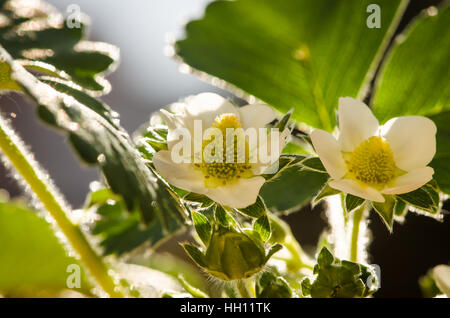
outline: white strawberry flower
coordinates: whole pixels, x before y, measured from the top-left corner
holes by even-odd
[[[446,265],[439,265],[433,268],[433,275],[436,282],[436,284],[441,291],[446,294],[447,297],[450,297],[450,266]]]
[[[369,107],[362,102],[352,98],[339,98],[339,108],[338,113],[339,125],[338,138],[325,131],[317,129],[311,133],[312,142],[319,157],[332,180],[328,183],[330,187],[374,202],[385,202],[383,194],[389,195],[407,193],[419,188],[431,180],[434,172],[428,165],[436,153],[436,127],[433,121],[425,117],[419,116],[408,116],[393,118],[381,126]]]
[[[265,181],[264,177],[260,176],[275,162],[250,161],[247,152],[245,159],[241,163],[237,160],[233,164],[225,161],[221,163],[212,163],[203,161],[196,162],[191,158],[190,162],[175,162],[172,157],[175,146],[180,142],[179,128],[187,129],[192,137],[192,145],[196,142],[194,138],[200,138],[196,135],[195,120],[201,120],[202,124],[201,139],[206,129],[213,127],[219,129],[224,132],[224,148],[226,153],[231,151],[231,155],[236,157],[236,149],[227,147],[225,131],[230,128],[241,128],[245,131],[249,128],[254,128],[258,132],[261,127],[268,135],[264,144],[268,156],[276,161],[280,155],[290,131],[286,129],[279,133],[279,138],[275,140],[278,144],[274,146],[275,150],[271,148],[272,140],[271,136],[273,132],[267,133],[265,126],[276,118],[274,111],[269,106],[262,104],[252,104],[241,107],[236,106],[228,100],[214,93],[203,93],[187,98],[184,102],[173,105],[176,110],[174,114],[161,110],[160,114],[168,126],[168,150],[162,150],[156,153],[153,158],[153,163],[158,173],[170,183],[179,188],[204,195],[225,206],[236,208],[244,208],[256,202],[259,192]],[[257,148],[261,147],[263,143],[257,142]],[[202,152],[206,148],[203,143]]]

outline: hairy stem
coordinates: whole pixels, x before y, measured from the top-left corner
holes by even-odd
[[[123,297],[116,287],[112,278],[109,276],[107,267],[93,249],[78,226],[73,223],[68,217],[69,211],[65,211],[64,205],[48,179],[41,171],[39,167],[30,154],[28,154],[20,139],[10,127],[6,120],[0,115],[0,149],[19,173],[52,217],[73,248],[78,254],[88,270],[105,292],[112,297]]]
[[[350,250],[350,261],[355,262],[359,261],[358,260],[358,247],[360,228],[360,224],[364,214],[366,207],[365,209],[365,204],[362,204],[357,210],[353,212],[353,217],[352,230]]]

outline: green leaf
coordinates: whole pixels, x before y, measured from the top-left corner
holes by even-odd
[[[202,291],[197,288],[196,288],[189,284],[183,276],[184,275],[179,274],[178,276],[178,280],[184,289],[191,295],[196,298],[208,298],[208,295],[206,294]]]
[[[374,293],[378,288],[378,281],[375,273],[373,269],[364,265],[347,261],[342,261],[336,258],[324,247],[319,254],[317,263],[314,268],[315,278],[306,277],[301,283],[303,295],[308,296],[309,295],[313,298],[355,298],[366,297]]]
[[[434,168],[435,173],[434,173],[433,177],[437,182],[441,191],[447,194],[450,194],[450,124],[449,126],[450,118],[450,111],[447,111],[431,116],[430,117],[435,123],[437,127],[436,142],[436,152],[435,156],[430,164],[430,166]]]
[[[214,1],[207,8],[204,17],[200,20],[190,22],[186,27],[186,38],[176,43],[177,56],[193,68],[219,78],[271,105],[283,113],[294,107],[293,119],[318,128],[332,130],[335,123],[334,109],[340,96],[363,97],[366,86],[370,81],[377,64],[407,2],[396,0],[349,0],[345,1],[323,0],[308,1],[290,0],[279,1],[267,0],[241,0],[237,1]],[[368,4],[379,4],[381,8],[381,28],[369,29],[366,24]]]
[[[327,173],[327,172],[321,161],[319,157],[311,157],[304,159],[301,163],[301,165],[306,169],[311,170],[317,172],[323,173]]]
[[[75,274],[76,265],[80,270],[80,287],[72,290],[88,294],[91,287],[87,280],[85,272],[78,260],[69,256],[64,248],[55,236],[51,225],[42,218],[38,217],[35,211],[30,210],[21,204],[12,202],[0,202],[0,292],[3,296],[42,297],[56,296],[59,291],[68,288],[67,281],[75,282],[70,279],[71,274]],[[74,268],[68,267],[73,264]]]
[[[314,196],[313,203],[315,204],[317,203],[324,198],[330,196],[335,195],[341,193],[339,190],[332,188],[326,183],[325,185],[315,197]]]
[[[260,196],[258,196],[257,201],[253,204],[245,208],[241,209],[236,209],[240,212],[250,217],[254,218],[258,218],[264,216],[267,210],[264,202]]]
[[[158,201],[153,202],[158,215],[152,222],[146,224],[142,224],[140,212],[137,208],[129,212],[124,201],[120,196],[113,194],[111,190],[107,189],[102,189],[92,193],[89,195],[87,208],[97,214],[99,218],[93,223],[91,230],[92,234],[97,235],[100,239],[100,244],[103,248],[103,254],[115,254],[119,255],[131,251],[144,243],[156,247],[158,243],[185,229],[184,225],[179,217],[175,203],[168,193],[162,193],[158,194]],[[166,191],[163,187],[160,191]]]
[[[435,9],[425,11],[432,14],[424,14],[414,20],[404,33],[399,36],[386,61],[377,80],[376,90],[373,96],[373,110],[378,119],[382,122],[394,117],[406,115],[432,115],[450,108],[450,72],[447,72],[450,68],[450,33],[446,31],[450,28],[450,6],[445,6],[439,9],[439,13],[435,15]]]
[[[114,69],[119,57],[119,50],[114,46],[106,43],[85,41],[86,29],[86,19],[80,20],[80,27],[70,28],[67,24],[62,14],[49,4],[43,1],[28,2],[16,0],[9,1],[1,1],[0,8],[4,22],[0,30],[0,43],[15,60],[19,60],[24,67],[28,69],[70,81],[98,95],[106,92],[110,89],[110,85],[104,78],[104,74]]]
[[[256,283],[256,298],[291,298],[293,294],[292,290],[288,284],[285,279],[280,276],[278,276],[271,272],[264,272],[259,278]]]
[[[293,111],[293,109],[290,109],[287,113],[283,115],[283,116],[278,122],[275,126],[274,128],[278,128],[280,132],[284,131],[284,129],[288,126],[289,120],[292,115]]]
[[[192,211],[191,215],[194,226],[198,235],[204,244],[207,246],[211,236],[211,231],[212,229],[208,219],[200,213],[193,211]]]
[[[365,200],[359,197],[351,195],[352,194],[346,194],[345,199],[345,208],[347,213],[349,213],[353,211],[362,205],[365,201]]]
[[[260,194],[269,209],[274,211],[283,212],[287,212],[296,210],[309,203],[314,196],[322,189],[328,179],[328,175],[323,173],[303,169],[299,166],[293,166],[285,169],[274,179],[269,182],[266,182],[261,189]]]
[[[385,201],[386,202],[373,202],[372,200],[372,205],[374,209],[379,215],[382,219],[383,221],[390,231],[392,230],[393,223],[394,217],[394,213],[396,201],[395,196],[388,195],[384,195]]]
[[[411,192],[397,195],[397,198],[401,199],[406,203],[418,209],[431,214],[436,215],[439,211],[440,208],[439,203],[439,195],[434,187],[429,183],[420,188]]]
[[[268,215],[264,215],[260,217],[254,222],[253,227],[254,231],[258,233],[262,240],[265,242],[270,238],[271,233],[271,229],[269,219],[267,216]]]
[[[183,200],[199,204],[201,208],[205,208],[209,207],[214,204],[214,201],[210,199],[204,195],[199,194],[190,192],[192,193],[188,193],[185,197],[184,195]]]
[[[203,252],[197,247],[193,245],[188,243],[183,243],[182,246],[190,258],[199,266],[203,268],[207,267],[207,265],[205,262],[205,256]]]
[[[401,219],[407,214],[408,210],[407,204],[403,201],[399,199],[396,199],[394,210],[394,217]]]
[[[282,245],[277,243],[277,244],[272,245],[268,251],[265,258],[265,262],[266,262],[277,252],[283,248],[283,246]]]

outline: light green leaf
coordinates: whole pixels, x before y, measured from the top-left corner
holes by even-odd
[[[317,172],[323,173],[327,173],[327,172],[321,161],[319,157],[311,157],[304,159],[301,163],[301,165],[306,169],[311,170]]]
[[[204,244],[207,246],[211,236],[211,229],[212,229],[208,219],[200,213],[194,211],[193,210],[191,214],[192,218],[193,224],[195,228],[198,235]]]
[[[431,115],[450,108],[450,71],[450,49],[450,35],[448,31],[450,27],[450,6],[438,9],[440,13],[436,14],[435,9],[426,11],[433,14],[426,14],[415,19],[403,34],[398,37],[394,47],[392,48],[377,80],[376,90],[372,100],[373,110],[378,119],[382,122],[394,117],[406,115]]]
[[[87,282],[84,269],[74,257],[69,257],[65,249],[54,235],[52,227],[44,219],[37,216],[35,211],[30,210],[21,204],[10,202],[0,202],[0,294],[7,296],[21,296],[26,297],[39,296],[44,297],[55,296],[60,290],[68,288],[67,281],[70,275],[75,273],[74,268],[68,266],[72,264],[80,270],[80,289],[76,288],[73,290],[88,294],[92,286]]]
[[[434,169],[435,173],[433,177],[437,182],[441,191],[447,194],[450,194],[450,124],[450,111],[447,111],[431,116],[430,117],[435,123],[437,127],[436,144],[436,153],[434,158],[430,164]]]
[[[254,222],[253,227],[254,231],[258,233],[262,241],[266,242],[270,237],[271,233],[271,229],[269,219],[267,216],[268,215],[264,215],[260,217]]]
[[[324,198],[329,196],[334,195],[341,193],[341,191],[335,189],[330,187],[327,182],[325,185],[320,191],[317,195],[318,196],[314,197],[313,202],[315,204],[317,203]]]
[[[190,22],[186,27],[186,38],[176,43],[176,50],[179,58],[195,69],[219,78],[271,105],[282,113],[294,108],[293,119],[320,128],[331,130],[335,125],[334,110],[340,96],[364,96],[365,86],[370,82],[373,72],[407,2],[396,0],[348,0],[344,1],[324,0],[307,1],[291,0],[278,1],[268,0],[239,0],[237,1],[214,1],[208,6],[204,17],[200,20]],[[368,5],[373,3],[381,6],[381,28],[369,29],[366,24]]]

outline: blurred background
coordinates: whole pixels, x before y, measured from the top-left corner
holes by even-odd
[[[178,64],[163,53],[169,39],[182,36],[183,24],[193,18],[200,17],[208,0],[134,0],[130,1],[112,0],[48,0],[64,13],[69,5],[75,4],[91,18],[90,39],[111,43],[119,47],[121,52],[121,62],[117,70],[108,77],[112,85],[112,92],[101,99],[121,115],[122,126],[131,133],[147,120],[152,112],[185,96],[211,90],[229,97],[228,93],[203,82],[193,76],[180,73]],[[417,280],[432,266],[450,262],[450,216],[446,214],[444,224],[423,216],[409,213],[404,224],[395,224],[393,234],[389,233],[376,214],[371,212],[371,227],[374,239],[370,248],[371,262],[381,267],[381,289],[374,297],[421,297]],[[12,123],[34,153],[37,160],[50,174],[69,202],[76,208],[82,205],[89,189],[88,184],[99,177],[97,171],[81,164],[62,136],[41,124],[35,115],[34,106],[17,94],[0,96],[0,112],[16,114]],[[307,208],[285,217],[302,245],[314,246],[322,229],[327,225],[320,206],[312,210]],[[403,29],[410,19],[426,7],[439,4],[439,0],[412,0],[398,30]],[[21,191],[10,174],[0,164],[0,189],[6,189],[12,197],[20,195]],[[165,248],[179,248],[176,244]]]

